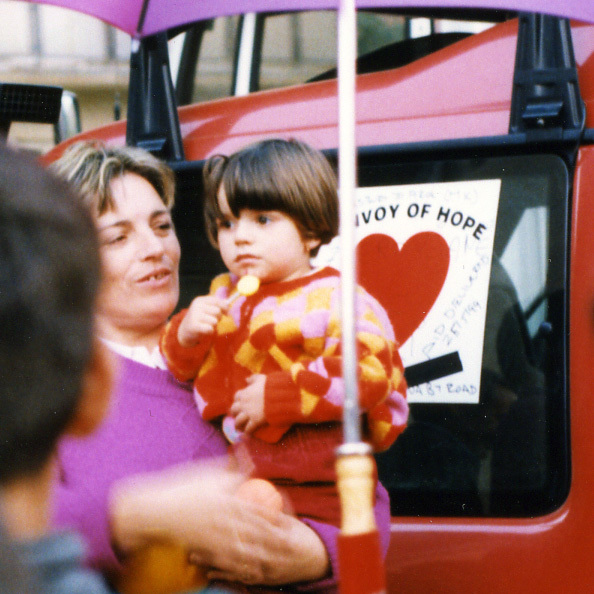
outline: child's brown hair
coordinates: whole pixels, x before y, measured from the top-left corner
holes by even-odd
[[[222,216],[218,201],[219,188],[223,187],[231,212],[237,217],[242,209],[281,211],[291,217],[304,237],[321,239],[321,244],[327,244],[338,232],[339,219],[336,176],[329,162],[321,152],[300,141],[295,140],[269,139],[252,144],[230,156],[216,155],[207,160],[204,168],[205,210],[206,231],[213,246],[218,248],[217,231],[217,222]],[[310,253],[315,257],[319,246]]]

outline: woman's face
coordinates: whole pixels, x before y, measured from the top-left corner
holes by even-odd
[[[112,180],[111,187],[115,208],[97,217],[104,278],[104,286],[99,302],[99,314],[100,330],[104,338],[124,344],[154,346],[162,327],[176,306],[179,296],[179,274],[180,246],[174,230],[169,211],[151,184],[137,174],[127,173]]]

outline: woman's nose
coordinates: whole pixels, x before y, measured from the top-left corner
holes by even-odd
[[[139,242],[138,251],[142,259],[160,256],[164,253],[164,247],[162,239],[154,234],[151,228],[151,230],[146,231],[139,234]]]

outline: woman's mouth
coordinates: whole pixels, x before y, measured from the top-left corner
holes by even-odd
[[[144,283],[157,283],[165,278],[169,278],[171,274],[169,270],[165,269],[160,270],[156,271],[145,276],[140,279],[139,278],[139,282]]]

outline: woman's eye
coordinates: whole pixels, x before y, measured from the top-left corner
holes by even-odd
[[[110,245],[115,245],[115,244],[123,242],[126,238],[126,236],[122,234],[123,235],[118,235],[111,238],[106,239],[105,244]]]
[[[171,230],[173,227],[173,225],[171,221],[167,221],[167,222],[160,223],[157,228],[161,231],[167,232]]]

